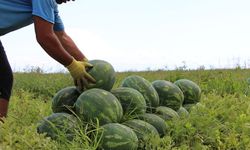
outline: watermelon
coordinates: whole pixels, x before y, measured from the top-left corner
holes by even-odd
[[[199,109],[203,109],[207,107],[203,104],[204,103],[199,102],[195,104],[195,107]]]
[[[184,100],[184,96],[183,93],[180,88],[171,82],[163,80],[157,80],[152,83],[152,84],[156,90],[159,96],[160,104],[162,106],[170,107],[176,111],[181,107]]]
[[[113,67],[109,62],[102,60],[91,60],[88,62],[94,66],[92,68],[88,70],[88,72],[96,81],[96,83],[94,84],[90,84],[87,88],[87,89],[98,88],[103,89],[109,91],[111,90],[114,84],[116,79],[115,72],[114,68]]]
[[[50,137],[54,140],[64,138],[64,137],[69,140],[73,140],[74,137],[76,132],[75,131],[79,129],[78,122],[77,118],[74,116],[70,114],[66,113],[54,113],[49,116],[44,118],[40,123],[37,128],[37,132],[40,134],[45,133],[47,137]]]
[[[156,112],[155,113],[163,119],[167,121],[168,120],[172,119],[173,118],[179,118],[179,117],[178,113],[174,110],[168,107],[162,106],[160,106],[156,108]]]
[[[184,104],[183,106],[189,113],[191,110],[196,104]]]
[[[250,78],[246,78],[248,79],[246,80],[248,85],[250,85]]]
[[[99,146],[98,145],[99,149],[112,150],[137,150],[138,146],[138,140],[137,136],[134,131],[130,128],[124,125],[117,123],[110,123],[102,126],[101,127],[102,131],[103,130],[102,134],[98,134],[98,139],[101,138]]]
[[[102,125],[108,123],[115,123],[120,121],[123,115],[123,112],[122,107],[118,99],[111,93],[107,91],[100,89],[95,88],[86,91],[81,94],[78,98],[75,104],[76,113],[81,120],[84,121],[88,122],[92,121],[94,124],[96,121],[97,118],[98,120],[101,126]]]
[[[199,86],[197,84],[190,80],[186,79],[180,79],[174,82],[174,84],[178,86],[182,91],[184,95],[184,103],[182,104],[194,104],[199,102],[201,97],[201,90]]]
[[[79,96],[80,94],[77,89],[77,88],[73,86],[71,87],[67,87],[62,89],[56,93],[52,100],[52,110],[54,113],[63,112],[71,113],[74,109],[74,104]]]
[[[184,118],[189,116],[189,112],[183,107],[180,107],[178,111],[177,112],[180,117],[184,117]]]
[[[144,114],[140,115],[136,118],[142,120],[154,126],[157,130],[160,136],[161,137],[162,137],[167,133],[168,127],[164,120],[160,117],[155,114],[146,113]]]
[[[143,96],[145,100],[147,105],[147,109],[149,112],[153,112],[153,109],[157,107],[159,104],[159,97],[157,91],[156,91],[151,83],[142,77],[140,76],[135,75],[131,75],[131,76],[126,77],[122,82],[121,86],[124,87],[129,87],[138,90]]]
[[[131,88],[125,87],[121,87],[114,89],[110,92],[117,97],[121,104],[123,109],[124,115],[125,116],[131,117],[140,114],[144,114],[146,111],[146,102],[142,94],[136,90]]]
[[[156,128],[152,125],[142,120],[136,119],[131,119],[133,120],[129,120],[122,123],[122,124],[131,128],[136,133],[139,143],[139,147],[144,147],[145,144],[150,141],[150,139],[160,138],[159,135],[159,134]]]

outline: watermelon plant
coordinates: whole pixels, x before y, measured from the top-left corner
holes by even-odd
[[[113,67],[109,62],[102,60],[91,60],[88,62],[94,66],[87,72],[96,80],[96,83],[94,84],[89,84],[91,85],[87,87],[87,89],[98,88],[103,89],[109,91],[111,90],[114,84],[116,79],[115,72],[114,68]]]
[[[100,133],[102,134],[97,135],[100,140],[99,148],[101,149],[108,150],[137,150],[138,146],[138,140],[137,136],[134,131],[130,128],[124,125],[117,123],[109,123],[102,126],[101,125],[101,129],[104,131]]]
[[[81,120],[85,122],[91,122],[95,123],[97,118],[101,126],[107,123],[114,123],[118,122],[122,119],[123,113],[122,107],[118,99],[111,93],[107,91],[100,89],[95,88],[86,91],[81,94],[78,98],[75,104],[76,112],[76,113]]]
[[[142,94],[145,99],[147,105],[147,109],[149,112],[153,112],[155,107],[156,108],[159,104],[159,97],[157,92],[154,88],[152,84],[147,80],[140,76],[135,75],[131,75],[131,76],[126,77],[122,82],[121,86],[124,87],[128,87],[133,88],[137,90]]]
[[[61,112],[65,112],[70,113],[74,111],[74,104],[79,96],[80,94],[76,87],[74,86],[69,86],[71,87],[67,87],[60,90],[55,94],[52,100],[52,111],[55,113]]]
[[[128,118],[133,118],[133,116],[136,116],[140,114],[144,114],[146,111],[146,102],[142,94],[136,90],[132,88],[124,87],[121,87],[114,89],[110,92],[117,97],[121,104],[123,109],[125,119]]]
[[[174,84],[178,86],[182,91],[184,95],[184,104],[189,104],[198,103],[200,101],[201,95],[201,90],[199,86],[197,84],[190,80],[186,79],[180,79],[174,82]]]
[[[184,96],[183,93],[180,88],[171,82],[164,80],[155,80],[152,84],[156,90],[159,96],[160,104],[162,106],[170,107],[176,111],[181,107],[184,100]]]

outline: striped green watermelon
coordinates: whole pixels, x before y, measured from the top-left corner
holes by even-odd
[[[168,107],[162,106],[160,106],[156,108],[156,112],[155,113],[163,119],[167,121],[168,120],[172,119],[173,118],[179,118],[179,117],[178,113],[174,110]]]
[[[151,140],[149,139],[160,138],[159,135],[159,134],[156,128],[152,125],[142,120],[136,119],[131,119],[133,120],[129,120],[122,123],[123,124],[126,126],[130,127],[136,134],[139,141],[139,147],[144,147],[145,144]]]
[[[180,88],[171,82],[163,80],[157,80],[152,83],[152,84],[156,90],[159,96],[160,104],[162,106],[170,107],[176,111],[181,107],[184,100],[184,96],[183,93]]]
[[[65,139],[72,140],[74,137],[76,132],[74,131],[78,130],[78,121],[76,117],[70,114],[64,113],[54,113],[49,116],[43,119],[37,128],[37,132],[40,134],[45,133],[47,137],[50,137],[55,140],[58,139],[67,138]]]
[[[80,94],[77,89],[77,88],[73,86],[71,87],[67,87],[62,89],[56,93],[52,100],[52,111],[55,113],[60,112],[64,112],[71,113],[74,109],[74,104],[79,96]]]
[[[205,109],[207,107],[205,105],[200,102],[199,102],[195,104],[185,104],[183,107],[189,112],[190,112],[195,109],[199,109],[197,110],[201,109]]]
[[[195,103],[194,104],[199,102],[201,97],[201,90],[199,86],[197,84],[190,80],[186,79],[180,79],[174,82],[174,84],[178,86],[182,91],[184,95],[184,103],[182,104],[191,104]]]
[[[140,115],[136,118],[142,120],[154,126],[157,130],[160,136],[161,137],[162,137],[167,133],[168,127],[164,120],[160,117],[155,114],[147,113]]]
[[[183,107],[180,107],[178,111],[177,112],[180,117],[184,117],[184,118],[189,116],[189,112]]]
[[[131,75],[131,76],[126,77],[122,82],[121,86],[124,87],[129,87],[137,90],[143,95],[146,102],[147,106],[149,112],[152,112],[154,108],[156,108],[159,104],[159,97],[157,92],[154,88],[152,84],[147,80],[140,76],[135,75]]]
[[[250,77],[249,79],[248,77],[246,81],[249,86],[250,84]]]
[[[138,146],[138,139],[134,131],[130,128],[124,125],[117,123],[111,123],[101,126],[101,128],[103,130],[102,134],[100,134],[99,133],[98,138],[101,138],[99,146],[99,149],[110,150],[137,150]]]
[[[104,89],[105,90],[110,91],[112,88],[114,84],[116,79],[115,72],[114,68],[113,67],[109,62],[102,60],[90,60],[89,63],[93,65],[93,69],[92,67],[88,72],[94,79],[95,77],[96,83],[94,84],[89,84],[91,85],[87,87],[87,89],[96,88]]]
[[[88,122],[93,121],[91,122],[96,122],[96,119],[98,119],[101,126],[102,125],[108,123],[112,123],[119,122],[123,116],[123,112],[122,107],[120,103],[116,97],[111,93],[107,91],[101,89],[97,89],[95,88],[86,91],[81,94],[78,98],[75,104],[76,112],[77,115],[84,121]]]
[[[131,117],[140,114],[144,114],[146,111],[146,103],[144,98],[142,94],[136,90],[131,88],[125,87],[121,87],[114,89],[110,92],[117,97],[121,104],[123,109],[124,115],[124,116]]]
[[[191,110],[196,104],[184,104],[183,106],[189,113]]]

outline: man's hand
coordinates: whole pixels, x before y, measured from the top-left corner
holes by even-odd
[[[88,62],[88,60],[85,56],[82,61],[83,62]]]
[[[69,71],[71,75],[74,80],[74,82],[77,87],[81,91],[83,91],[87,86],[88,88],[89,83],[94,83],[96,82],[94,78],[90,75],[87,73],[86,68],[93,67],[90,63],[83,61],[85,62],[81,61],[76,61],[74,58],[72,62],[69,66],[66,67]]]

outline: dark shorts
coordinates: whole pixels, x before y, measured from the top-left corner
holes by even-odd
[[[9,100],[10,98],[13,82],[13,74],[9,63],[5,52],[3,46],[0,40],[0,98],[2,98],[6,100]]]

